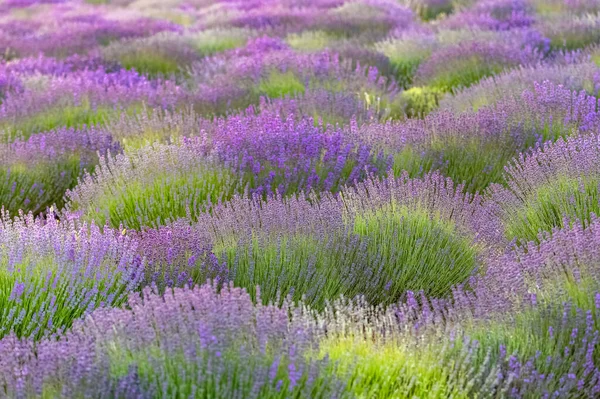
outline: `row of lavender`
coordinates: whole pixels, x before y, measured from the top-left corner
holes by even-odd
[[[595,0],[394,0],[128,1],[0,0],[0,202],[3,207],[0,231],[0,397],[281,398],[379,397],[483,398],[594,397],[600,396],[600,134],[599,85],[600,3]]]

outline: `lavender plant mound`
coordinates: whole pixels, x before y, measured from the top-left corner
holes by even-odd
[[[453,28],[463,28],[467,26],[493,30],[508,30],[525,27],[529,26],[534,23],[535,18],[527,1],[519,0],[487,0],[475,2],[472,8],[463,12],[454,14],[449,18],[442,22],[446,27]]]
[[[147,229],[141,232],[130,231],[130,235],[138,242],[138,254],[147,260],[144,271],[144,277],[141,284],[145,286],[153,286],[162,294],[167,287],[193,287],[211,280],[217,288],[228,282],[229,271],[226,264],[219,262],[213,251],[213,247],[208,233],[191,226],[184,220],[179,220],[167,226],[162,226],[156,229]]]
[[[550,233],[554,227],[561,227],[576,220],[586,225],[590,222],[592,215],[599,215],[598,190],[598,134],[591,134],[571,138],[567,140],[560,140],[554,144],[548,144],[529,155],[521,155],[507,170],[508,188],[492,187],[490,191],[494,211],[498,213],[504,222],[506,236],[521,243],[539,240],[543,232]]]
[[[571,17],[566,19],[562,18],[555,18],[544,21],[541,25],[541,32],[550,39],[552,48],[562,48],[570,50],[581,48],[598,43],[600,39],[597,33],[597,28],[600,21],[596,15],[591,14],[579,17]]]
[[[423,20],[428,21],[449,14],[454,10],[455,6],[454,1],[448,0],[414,0],[407,2],[411,7]]]
[[[79,130],[62,128],[54,131],[32,135],[26,140],[19,140],[0,146],[1,167],[0,172],[2,184],[0,191],[1,202],[4,209],[16,215],[20,210],[37,214],[44,211],[52,204],[61,208],[64,204],[63,199],[65,192],[75,186],[79,177],[85,170],[92,171],[98,162],[98,155],[120,152],[120,147],[107,132],[93,128]]]
[[[565,301],[575,301],[574,305],[591,307],[594,303],[594,292],[598,286],[598,256],[595,249],[598,238],[598,218],[594,215],[584,224],[579,221],[573,221],[570,226],[561,229],[556,227],[537,242],[531,241],[501,256],[492,258],[488,262],[488,273],[485,279],[481,279],[474,285],[482,304],[488,303],[479,310],[489,315],[492,313],[518,314],[518,310],[543,303],[558,305]]]
[[[454,113],[447,111],[436,111],[421,120],[412,119],[400,122],[353,124],[344,132],[350,140],[364,143],[388,156],[393,157],[392,170],[397,177],[405,171],[412,177],[420,176],[433,170],[438,170],[455,181],[463,183],[466,190],[470,192],[482,191],[492,183],[504,183],[504,167],[517,155],[548,142],[580,132],[596,131],[599,119],[596,107],[597,100],[583,91],[576,92],[547,81],[533,84],[533,90],[524,90],[518,98],[508,97],[492,106],[482,108],[475,112]]]
[[[203,130],[214,152],[223,163],[231,167],[249,183],[251,193],[272,194],[276,191],[283,195],[299,191],[338,191],[343,185],[364,179],[367,174],[385,173],[387,166],[387,160],[372,151],[369,146],[347,142],[341,129],[315,125],[312,119],[305,117],[298,121],[292,113],[283,118],[277,110],[271,111],[264,108],[260,114],[232,115],[227,118],[220,118],[208,123],[203,123]]]
[[[513,354],[510,358],[510,368],[518,367],[517,375],[523,372],[532,376],[524,383],[512,387],[515,396],[533,397],[537,393],[551,394],[568,393],[575,396],[591,397],[599,393],[596,345],[598,341],[598,258],[596,249],[598,237],[598,220],[594,217],[585,227],[580,222],[564,229],[554,229],[551,238],[542,239],[539,243],[531,242],[524,247],[491,261],[486,278],[479,281],[477,287],[480,315],[485,321],[475,323],[471,335],[483,344],[500,349],[492,353],[492,359]]]
[[[192,66],[192,92],[196,94],[194,100],[196,109],[202,113],[211,113],[224,114],[227,109],[243,109],[252,104],[256,104],[261,96],[275,98],[300,95],[310,89],[323,89],[334,92],[344,91],[379,103],[382,108],[393,112],[394,102],[397,92],[397,85],[392,79],[381,76],[376,67],[366,67],[349,60],[343,60],[335,53],[324,51],[312,54],[303,54],[294,52],[282,41],[262,37],[249,42],[246,47],[204,60]]]
[[[49,218],[46,222],[34,220],[32,216],[22,216],[11,222],[7,214],[3,214],[0,235],[2,242],[2,272],[0,298],[2,313],[0,335],[14,334],[19,337],[30,337],[36,339],[65,330],[77,319],[88,314],[97,307],[119,305],[123,303],[130,291],[136,288],[142,275],[143,262],[135,253],[135,243],[118,232],[110,230],[101,231],[94,225],[87,225],[71,221],[59,222]]]
[[[482,257],[498,237],[494,232],[494,220],[486,220],[478,198],[465,197],[459,188],[436,173],[422,180],[411,180],[406,177],[381,181],[368,181],[342,191],[340,199],[333,197],[322,198],[316,210],[305,200],[255,202],[251,200],[235,200],[200,218],[197,227],[201,231],[208,231],[212,238],[214,252],[228,266],[230,279],[238,286],[246,288],[256,300],[254,288],[258,284],[263,301],[276,300],[289,294],[297,300],[303,297],[308,304],[318,306],[341,295],[348,297],[363,295],[373,303],[392,304],[407,290],[422,290],[433,296],[447,296],[454,285],[464,283],[473,275],[480,272]]]
[[[177,144],[154,144],[131,153],[102,158],[94,173],[87,173],[76,187],[66,192],[66,212],[79,214],[86,220],[96,221],[100,225],[110,224],[115,227],[123,226],[127,228],[138,229],[144,226],[160,226],[179,217],[189,216],[194,219],[198,213],[221,201],[229,199],[235,192],[243,192],[244,188],[240,179],[236,178],[232,170],[224,165],[217,163],[214,158],[206,155],[207,151],[201,139],[182,141]]]
[[[534,56],[504,45],[484,42],[472,42],[447,48],[434,53],[431,58],[420,65],[415,74],[415,81],[422,85],[426,84],[445,91],[450,91],[458,87],[467,87],[488,76],[500,73],[509,68],[534,62]]]
[[[100,12],[86,5],[75,2],[66,1],[61,5],[54,6],[50,19],[44,6],[37,5],[35,0],[21,6],[32,5],[27,9],[25,18],[9,20],[2,24],[0,39],[0,52],[4,57],[11,58],[35,56],[41,53],[48,56],[65,57],[75,54],[84,54],[98,47],[122,38],[147,36],[162,31],[177,30],[181,27],[167,21],[154,20],[149,18],[130,16],[123,21],[123,18],[116,18],[108,13]]]
[[[562,65],[531,66],[517,69],[489,78],[482,80],[477,84],[456,92],[451,96],[446,96],[440,103],[440,108],[450,110],[459,113],[495,104],[509,97],[519,97],[524,91],[533,89],[535,82],[539,83],[547,81],[573,91],[585,90],[588,94],[597,97],[600,86],[600,71],[594,63],[590,62]]]
[[[202,134],[200,122],[203,119],[198,115],[189,107],[179,110],[172,110],[161,108],[151,108],[144,106],[140,111],[132,114],[126,113],[121,113],[104,121],[104,129],[110,132],[114,139],[120,143],[122,147],[128,150],[138,149],[156,142],[163,143],[173,143],[185,137],[194,137]]]
[[[7,94],[0,107],[0,128],[4,135],[12,139],[19,135],[28,136],[34,133],[64,127],[77,127],[94,125],[113,115],[140,107],[143,102],[154,107],[170,108],[177,104],[181,99],[181,90],[173,81],[151,81],[134,71],[119,70],[115,72],[108,72],[102,69],[92,71],[87,70],[71,73],[64,76],[47,76],[35,74],[26,80],[26,90]]]
[[[382,120],[389,116],[388,112],[377,105],[370,102],[368,98],[362,98],[352,93],[340,92],[332,92],[322,89],[306,90],[303,95],[278,99],[271,99],[262,97],[258,108],[259,112],[266,112],[279,114],[283,117],[292,116],[299,120],[306,118],[312,118],[315,123],[321,125],[344,126],[350,121],[361,124],[371,121]]]

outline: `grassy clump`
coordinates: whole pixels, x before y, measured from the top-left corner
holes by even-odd
[[[521,208],[507,214],[505,225],[506,236],[510,239],[515,239],[519,242],[524,243],[531,241],[539,241],[539,233],[550,233],[555,228],[564,228],[566,219],[570,222],[579,221],[585,226],[591,221],[592,215],[600,215],[600,197],[598,191],[600,181],[596,178],[570,178],[562,176],[551,183],[544,184],[537,188],[526,197]]]
[[[569,51],[583,49],[589,46],[600,44],[600,35],[598,32],[598,25],[600,21],[597,15],[589,14],[588,15],[571,17],[565,19],[549,20],[541,25],[541,32],[550,39],[550,48],[554,50],[565,50]]]
[[[487,141],[475,138],[467,139],[452,138],[436,140],[423,150],[420,151],[412,147],[408,146],[394,156],[393,171],[396,176],[400,176],[406,170],[411,177],[417,177],[434,170],[438,170],[456,182],[465,184],[464,188],[468,193],[481,192],[492,183],[500,183],[504,181],[504,166],[518,153],[505,143],[500,143],[495,140]]]
[[[467,237],[459,233],[452,223],[430,216],[423,210],[397,206],[357,215],[348,232],[334,232],[326,236],[311,237],[295,234],[282,234],[275,236],[254,236],[240,240],[221,240],[215,248],[215,253],[229,265],[235,285],[247,289],[255,300],[255,286],[259,286],[263,302],[277,301],[289,294],[295,300],[303,299],[310,306],[322,307],[327,300],[332,300],[342,295],[349,297],[364,295],[370,303],[383,304],[395,303],[406,291],[423,291],[432,296],[447,296],[454,285],[464,283],[477,268],[478,247]]]
[[[241,47],[246,44],[249,34],[250,33],[242,29],[216,29],[212,30],[205,30],[197,33],[190,37],[190,42],[193,48],[202,56],[209,56],[232,49]]]
[[[284,73],[277,71],[272,71],[266,78],[259,82],[256,89],[259,95],[263,95],[272,98],[279,98],[287,96],[292,96],[305,93],[305,85],[293,72],[289,71]]]
[[[72,128],[80,128],[84,126],[94,126],[99,124],[112,117],[117,117],[122,112],[126,112],[125,110],[106,105],[100,106],[92,106],[89,101],[82,100],[80,104],[53,107],[29,116],[22,117],[10,121],[0,122],[0,128],[6,135],[12,139],[17,137],[26,139],[35,133],[48,131],[63,127]]]
[[[409,87],[412,83],[416,72],[421,63],[429,57],[435,44],[434,38],[429,40],[425,39],[407,37],[403,39],[387,40],[376,43],[375,48],[384,55],[388,57],[394,73],[396,81],[403,87]]]
[[[181,65],[177,60],[173,59],[171,55],[160,52],[148,50],[148,51],[127,52],[120,55],[117,59],[120,64],[126,69],[130,70],[134,70],[140,73],[155,77],[158,76],[168,76],[178,74],[181,70]]]
[[[395,337],[386,342],[376,342],[356,337],[338,337],[321,342],[320,353],[337,364],[338,368],[335,373],[345,377],[347,384],[346,389],[357,397],[372,398],[420,398],[441,399],[450,397],[464,399],[472,397],[479,387],[469,380],[468,370],[472,367],[465,359],[451,358],[448,351],[442,345],[431,340],[424,345],[418,346],[409,338],[405,340],[400,337]]]
[[[491,183],[506,184],[504,170],[513,158],[533,147],[540,143],[555,141],[561,138],[569,136],[573,131],[573,125],[553,122],[551,118],[539,122],[526,115],[516,122],[509,122],[503,130],[492,135],[487,132],[460,132],[460,134],[443,132],[439,134],[433,129],[429,140],[418,146],[407,145],[403,150],[393,154],[394,161],[392,167],[395,176],[400,176],[404,170],[412,177],[419,177],[433,170],[438,170],[458,183],[464,183],[465,192],[483,192]],[[510,133],[515,130],[517,134]]]
[[[69,210],[82,211],[84,220],[92,220],[101,225],[108,224],[113,227],[117,228],[121,225],[127,228],[138,230],[144,227],[158,227],[176,219],[187,216],[194,218],[196,214],[208,208],[210,203],[214,204],[231,196],[234,192],[231,174],[226,170],[206,165],[198,165],[187,170],[161,171],[152,174],[148,179],[128,180],[126,176],[118,177],[109,185],[105,186],[90,202],[83,204],[73,201],[69,203]]]
[[[506,66],[486,60],[481,57],[474,55],[458,59],[450,62],[451,65],[445,65],[437,71],[435,75],[429,77],[426,82],[429,87],[444,92],[450,92],[454,89],[460,87],[468,87],[478,82],[483,78],[497,74],[505,70]]]
[[[423,21],[430,21],[435,19],[441,16],[450,14],[454,10],[454,6],[453,2],[449,1],[447,3],[443,3],[439,5],[429,5],[425,4],[420,7],[417,7],[416,11]]]
[[[338,39],[337,37],[327,32],[321,31],[303,31],[305,32],[291,34],[287,36],[286,41],[293,49],[301,51],[317,51],[322,50],[331,45],[331,43]]]
[[[441,99],[446,94],[438,89],[425,87],[414,87],[401,93],[401,100],[404,105],[406,115],[411,118],[419,117],[422,118],[437,108]]]
[[[43,110],[24,117],[12,118],[10,120],[0,121],[0,130],[11,142],[16,138],[23,139],[27,139],[32,135],[36,133],[45,132],[61,128],[80,128],[104,125],[108,121],[126,116],[142,115],[145,111],[145,105],[141,102],[135,102],[125,105],[92,104],[88,99],[83,98],[76,104],[71,103],[50,107]]]
[[[357,215],[353,223],[355,233],[368,238],[366,250],[383,262],[376,278],[386,285],[376,287],[385,291],[371,291],[366,297],[377,298],[377,303],[396,300],[407,291],[423,291],[428,295],[435,297],[447,296],[453,286],[465,282],[477,268],[478,248],[469,237],[461,234],[451,221],[444,220],[419,207],[396,206],[393,202],[390,206]]]
[[[344,242],[338,238],[312,237],[300,234],[285,234],[278,236],[262,236],[257,235],[228,244],[215,247],[214,253],[228,264],[233,276],[233,281],[236,286],[245,288],[256,301],[256,286],[260,286],[260,297],[263,303],[278,302],[290,294],[295,301],[302,299],[312,306],[324,306],[325,300],[335,298],[344,293],[343,267],[357,257],[356,249],[346,246]]]

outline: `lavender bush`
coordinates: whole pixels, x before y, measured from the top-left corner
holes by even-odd
[[[74,320],[87,314],[98,307],[122,304],[131,290],[137,288],[143,269],[143,262],[135,253],[135,243],[117,231],[106,230],[102,232],[94,224],[90,226],[73,221],[59,222],[49,218],[47,222],[33,220],[33,216],[21,216],[13,221],[4,213],[0,233],[3,242],[2,289],[0,299],[2,306],[2,319],[0,335],[5,336],[10,334],[38,339],[51,333],[64,331]]]

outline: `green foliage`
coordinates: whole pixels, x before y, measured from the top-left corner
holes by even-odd
[[[349,298],[363,294],[371,303],[382,304],[394,303],[408,290],[425,292],[436,297],[448,295],[452,286],[466,281],[476,269],[479,248],[470,238],[459,233],[452,223],[430,216],[423,210],[393,206],[356,216],[349,232],[334,232],[327,236],[313,237],[298,234],[260,235],[256,232],[251,238],[241,239],[223,237],[216,242],[215,253],[227,263],[234,272],[234,284],[248,290],[256,301],[255,286],[260,286],[262,302],[278,301],[289,294],[296,301],[304,297],[305,303],[317,308],[323,307],[326,300],[332,300],[342,295]]]
[[[452,2],[448,2],[448,4],[444,4],[439,6],[431,6],[423,5],[416,10],[421,19],[425,21],[430,21],[435,19],[441,16],[450,14],[453,10],[454,6]]]
[[[450,177],[457,183],[464,183],[466,192],[481,192],[492,183],[502,183],[504,179],[504,167],[517,153],[511,146],[495,140],[487,141],[475,138],[465,139],[452,137],[450,138],[434,140],[425,150],[420,151],[408,145],[402,152],[397,153],[394,157],[393,171],[395,176],[400,176],[403,171],[407,171],[411,177],[418,177],[433,170],[439,170],[446,176]]]
[[[141,115],[145,110],[143,103],[132,103],[125,106],[92,105],[89,100],[84,98],[77,104],[60,104],[55,107],[51,107],[30,116],[11,119],[4,122],[0,122],[0,131],[7,140],[12,141],[16,138],[24,140],[29,138],[32,134],[50,131],[55,129],[64,127],[71,128],[79,128],[103,125],[108,121],[126,116]]]
[[[566,125],[561,121],[552,123],[546,121],[542,124],[524,118],[518,121],[519,127],[524,133],[515,137],[510,134],[510,128],[503,132],[499,132],[494,136],[482,136],[475,132],[462,135],[458,135],[454,133],[431,134],[431,140],[417,147],[408,145],[401,151],[393,155],[394,161],[392,168],[395,176],[400,176],[403,171],[407,171],[410,177],[419,177],[433,170],[438,170],[457,183],[464,183],[466,192],[482,192],[492,183],[506,184],[504,169],[515,156],[540,142],[555,141],[560,138],[567,136],[573,132],[572,126]]]
[[[299,80],[297,76],[293,72],[289,71],[284,73],[277,71],[272,71],[268,76],[259,83],[256,89],[260,95],[264,95],[270,98],[278,98],[287,96],[291,96],[304,93],[305,89],[305,84]]]
[[[116,108],[109,106],[99,106],[93,107],[90,102],[84,99],[77,105],[71,104],[53,107],[47,109],[31,116],[16,118],[10,121],[0,122],[0,131],[11,140],[18,137],[25,139],[29,138],[32,134],[51,130],[62,127],[68,127],[79,128],[84,126],[93,126],[101,123],[109,118],[116,117],[122,112],[129,112],[122,109]],[[132,111],[136,106],[131,106]]]
[[[109,305],[118,306],[124,302],[125,286],[120,283],[121,272],[112,275],[110,280],[106,279],[98,281],[92,277],[85,275],[85,270],[79,270],[75,276],[72,271],[65,271],[60,259],[49,257],[40,260],[28,253],[18,264],[12,266],[12,272],[5,257],[0,268],[0,337],[13,333],[19,337],[29,337],[37,340],[53,332],[60,332],[71,326],[73,322],[83,316],[88,309],[92,309],[106,302],[107,298],[98,293],[104,291],[115,298]],[[14,288],[17,283],[25,283],[27,288],[25,293],[18,298],[11,297]],[[95,295],[89,295],[95,288],[99,289]]]
[[[510,239],[515,239],[522,244],[532,240],[538,242],[540,233],[550,233],[553,228],[561,228],[566,227],[563,219],[567,218],[571,223],[577,220],[586,225],[591,221],[591,214],[600,215],[600,206],[598,189],[600,181],[597,177],[570,178],[561,176],[551,183],[547,183],[540,186],[523,199],[523,207],[507,214],[505,221],[506,236]]]
[[[439,102],[445,93],[438,89],[426,87],[416,87],[403,91],[401,94],[405,109],[406,115],[411,118],[418,117],[422,118],[438,107]]]
[[[267,369],[276,362],[274,354],[262,354],[257,351],[251,356],[246,353],[240,354],[232,347],[226,353],[221,352],[218,357],[204,346],[196,344],[194,350],[195,357],[191,358],[185,351],[190,351],[190,344],[175,351],[166,349],[159,343],[145,347],[130,348],[126,339],[120,339],[108,347],[114,378],[125,377],[132,366],[135,366],[143,385],[158,382],[158,392],[164,393],[166,398],[178,398],[201,397],[220,399],[230,399],[233,392],[249,395],[253,392],[257,369]],[[292,389],[288,375],[288,366],[293,363],[284,355],[277,358],[279,363],[274,371],[274,381],[261,387],[257,397],[271,399],[283,399],[293,392],[299,396],[308,376],[304,375],[297,386]],[[228,373],[216,373],[214,368],[218,362]],[[202,395],[198,396],[198,382],[201,377]],[[239,345],[243,347],[249,342],[240,340]],[[190,337],[190,340],[197,340],[197,337]],[[315,396],[325,398],[326,396]]]
[[[375,303],[381,303],[390,300],[394,302],[407,291],[423,291],[434,298],[448,295],[453,286],[465,282],[475,270],[477,265],[478,247],[468,236],[462,234],[451,221],[444,220],[419,207],[398,206],[393,203],[388,206],[362,214],[357,215],[354,221],[354,232],[369,239],[366,250],[382,261],[382,268],[378,272],[377,278],[385,283],[384,291],[368,293],[367,297],[376,298]]]
[[[421,41],[416,39],[406,38],[407,39],[386,40],[375,44],[375,49],[388,57],[395,72],[395,77],[400,86],[405,87],[409,87],[412,83],[415,74],[420,64],[429,57],[432,51],[433,43],[426,41]]]
[[[598,31],[598,16],[590,14],[578,17],[571,17],[569,20],[549,21],[542,25],[541,32],[550,39],[550,47],[554,50],[574,50],[583,49],[589,46],[600,44],[600,34]]]
[[[500,362],[500,348],[504,346],[506,354],[513,355],[522,361],[532,359],[537,371],[543,374],[568,375],[572,361],[581,361],[579,353],[585,352],[588,348],[584,339],[590,326],[596,330],[600,328],[600,316],[595,300],[599,287],[594,266],[579,264],[576,272],[570,269],[555,270],[540,280],[536,279],[529,282],[531,293],[536,295],[536,303],[523,304],[520,310],[485,320],[478,320],[471,323],[464,323],[465,333],[480,342],[482,350],[478,351],[474,360],[479,363],[484,362],[486,355],[493,362]],[[592,354],[594,364],[600,360],[596,349]],[[547,359],[560,360],[551,362]]]
[[[89,203],[79,204],[76,200],[69,203],[70,210],[83,211],[82,219],[95,221],[98,225],[103,226],[107,223],[111,226],[117,228],[122,224],[126,228],[139,230],[143,227],[158,227],[178,218],[189,216],[194,219],[198,213],[207,210],[210,205],[229,198],[234,194],[234,182],[230,174],[227,170],[207,165],[198,164],[190,168],[174,169],[149,173],[146,179],[128,179],[127,175],[116,177],[110,184],[104,185],[98,193]]]
[[[426,80],[426,85],[434,89],[444,92],[452,92],[454,88],[463,87],[467,87],[476,83],[483,78],[497,74],[504,70],[505,66],[497,63],[489,62],[476,55],[468,57],[461,58],[440,67],[435,75]]]
[[[337,374],[344,377],[347,382],[347,389],[359,398],[418,398],[441,399],[450,398],[465,399],[470,398],[469,391],[476,389],[468,384],[467,364],[462,364],[457,358],[453,364],[455,371],[443,361],[446,354],[443,347],[432,340],[427,340],[424,345],[418,346],[409,338],[405,340],[396,338],[386,342],[375,342],[353,337],[327,339],[321,346],[321,355],[338,364]]]
[[[146,51],[126,52],[118,56],[117,61],[126,69],[135,70],[140,73],[155,77],[158,76],[166,76],[173,75],[181,71],[181,64],[170,55],[163,52],[148,50]]]
[[[194,49],[202,56],[209,56],[221,52],[243,46],[247,41],[249,33],[241,29],[230,29],[224,30],[216,29],[214,30],[205,30],[197,33],[190,37],[190,41]]]
[[[333,41],[337,39],[335,36],[323,31],[303,31],[305,32],[291,34],[287,36],[286,41],[293,49],[301,51],[317,51],[322,50],[329,46]]]
[[[260,286],[260,297],[263,303],[278,302],[289,294],[296,301],[303,298],[311,306],[322,307],[327,299],[333,299],[345,293],[342,281],[344,269],[356,256],[358,248],[345,248],[338,237],[320,238],[297,234],[275,236],[254,234],[252,237],[238,240],[233,243],[217,245],[214,250],[215,254],[226,261],[232,271],[234,270],[234,285],[247,289],[253,300],[256,300],[256,286]]]

